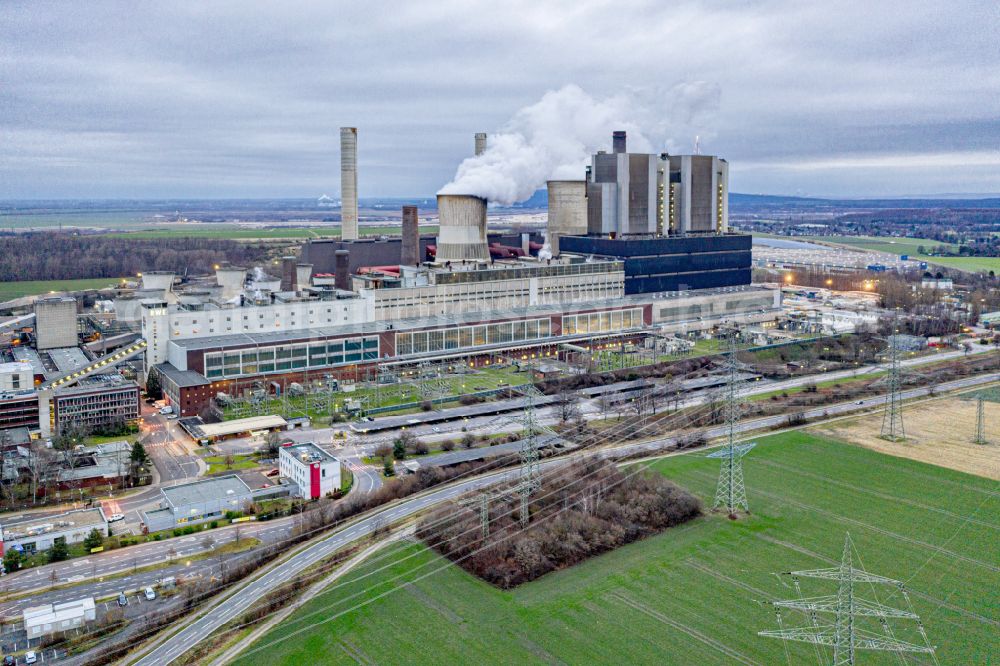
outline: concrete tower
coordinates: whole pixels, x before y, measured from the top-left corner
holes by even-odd
[[[341,189],[342,211],[342,227],[341,236],[342,240],[356,240],[358,236],[357,164],[357,129],[352,127],[341,127]]]
[[[487,144],[487,133],[475,133],[475,156],[479,156],[483,154],[486,150]]]
[[[401,252],[400,265],[409,266],[417,266],[420,262],[420,243],[418,221],[418,210],[416,206],[410,205],[406,205],[402,207]]]
[[[486,234],[486,200],[479,197],[468,195],[438,195],[439,227],[436,258],[437,262],[471,260],[488,261],[490,257]]]

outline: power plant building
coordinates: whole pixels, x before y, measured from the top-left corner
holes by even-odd
[[[614,133],[612,153],[601,151],[593,156],[591,165],[587,170],[587,213],[589,234],[618,237],[643,235],[658,236],[697,233],[723,233],[728,231],[728,163],[715,156],[627,153],[625,132]]]

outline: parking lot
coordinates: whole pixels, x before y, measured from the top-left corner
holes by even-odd
[[[13,655],[17,664],[25,664],[25,652],[34,651],[38,664],[55,663],[67,657],[67,651],[57,647],[41,649],[40,645],[46,640],[42,637],[29,640],[21,622],[17,622],[0,627],[0,650],[3,656]],[[162,597],[158,590],[154,599],[147,599],[143,590],[130,591],[126,596],[128,604],[120,607],[116,597],[97,601],[95,608],[98,618],[84,627],[73,629],[68,632],[68,639],[85,634],[101,622],[109,613],[121,610],[125,619],[134,619],[142,616],[157,608],[170,606],[171,597]]]

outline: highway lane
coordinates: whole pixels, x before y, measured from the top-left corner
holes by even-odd
[[[235,618],[300,571],[325,558],[359,538],[365,537],[389,522],[414,515],[436,504],[453,499],[472,490],[515,479],[517,474],[516,470],[469,480],[407,499],[366,517],[352,525],[304,547],[287,560],[279,562],[220,598],[209,603],[199,615],[189,621],[178,631],[163,639],[144,655],[129,661],[138,666],[150,666],[169,663],[208,637],[227,622]],[[928,395],[932,390],[941,392],[971,387],[999,380],[1000,374],[993,373],[945,383],[932,387],[903,391],[904,400]],[[593,454],[608,458],[659,451],[675,441],[671,436],[639,443],[629,444],[593,452]],[[862,401],[845,403],[805,410],[805,416],[810,419],[830,417],[884,404],[885,396]],[[788,421],[788,414],[783,414],[741,423],[737,428],[742,432],[780,426]],[[724,435],[725,426],[717,426],[704,431],[709,439]],[[566,464],[567,460],[558,458],[541,463],[543,470]]]

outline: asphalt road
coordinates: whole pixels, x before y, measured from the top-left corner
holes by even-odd
[[[289,559],[274,566],[261,575],[238,586],[233,592],[209,603],[203,611],[179,630],[166,638],[140,658],[127,662],[143,666],[154,666],[169,663],[206,638],[223,625],[238,616],[296,574],[360,538],[368,536],[377,528],[420,512],[431,506],[454,498],[475,489],[515,479],[519,472],[515,470],[470,480],[408,499],[367,517],[349,527],[308,545]],[[885,396],[861,401],[827,406],[805,411],[806,417],[812,419],[843,414],[859,409],[875,407],[885,402]],[[597,451],[595,455],[610,457],[661,450],[675,441],[670,436],[654,440]],[[1000,374],[994,373],[945,383],[932,387],[936,391],[947,391],[971,387],[1000,379]],[[739,424],[739,431],[744,431],[779,426],[788,421],[788,415],[776,415]],[[905,399],[927,396],[931,388],[921,388],[902,392]],[[708,439],[725,434],[724,425],[705,430]],[[545,469],[565,464],[566,460],[554,459],[541,464]]]

